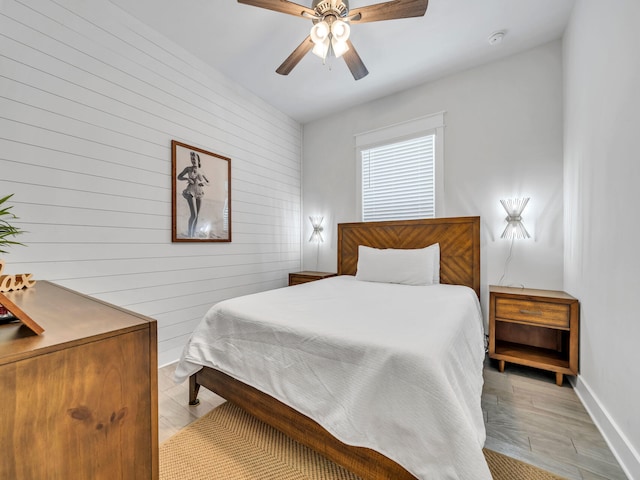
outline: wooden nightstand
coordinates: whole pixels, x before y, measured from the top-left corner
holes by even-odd
[[[299,271],[301,272],[289,273],[289,286],[291,286],[309,282],[319,280],[326,278],[333,277],[337,275],[336,273],[325,272],[307,271]]]
[[[503,373],[506,362],[520,364],[555,372],[557,385],[562,385],[564,374],[576,375],[578,371],[579,347],[579,301],[564,292],[506,287],[490,286],[489,341],[489,357],[499,360],[499,371]]]

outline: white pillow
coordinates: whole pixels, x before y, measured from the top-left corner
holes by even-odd
[[[440,254],[439,243],[419,249],[378,249],[360,245],[358,249],[358,260],[356,276],[357,280],[376,282],[395,283],[411,285],[430,285],[439,283]]]

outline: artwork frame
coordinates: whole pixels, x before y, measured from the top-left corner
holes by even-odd
[[[231,190],[231,159],[221,155],[174,140],[171,141],[172,158],[172,242],[232,242]]]

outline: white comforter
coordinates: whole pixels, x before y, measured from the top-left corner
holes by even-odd
[[[340,276],[310,283],[265,292],[220,302],[210,309],[186,345],[175,375],[180,382],[204,366],[213,367],[276,398],[315,420],[343,442],[373,449],[394,460],[420,479],[492,479],[482,452],[485,436],[484,422],[480,404],[484,347],[481,311],[475,293],[467,287],[446,285],[412,286],[357,281],[352,276]]]

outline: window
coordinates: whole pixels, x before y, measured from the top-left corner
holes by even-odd
[[[396,143],[362,150],[362,221],[398,220],[435,217],[435,197],[434,152],[435,134]]]
[[[407,219],[430,218],[443,214],[442,193],[442,158],[443,114],[438,114],[355,136],[359,157],[358,191],[359,207],[362,221],[402,220]]]

